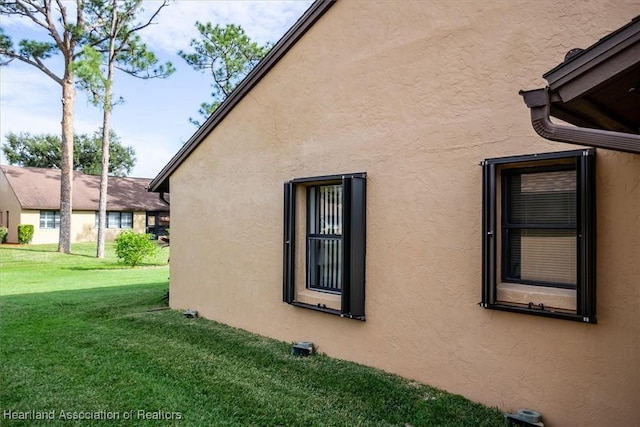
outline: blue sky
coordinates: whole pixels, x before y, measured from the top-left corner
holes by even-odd
[[[143,40],[162,62],[170,60],[178,70],[167,79],[139,80],[123,74],[117,75],[114,86],[115,95],[124,97],[125,103],[114,107],[111,126],[121,138],[124,144],[134,146],[138,160],[131,176],[153,178],[197,129],[189,121],[189,116],[202,121],[197,111],[202,101],[210,101],[211,77],[190,68],[177,54],[179,49],[189,50],[189,40],[198,37],[194,25],[197,20],[222,25],[233,23],[242,26],[251,39],[261,44],[277,41],[296,21],[313,1],[247,1],[177,0],[160,12],[153,25],[139,32]],[[6,142],[5,135],[9,132],[20,132],[60,134],[61,106],[61,87],[37,68],[14,60],[7,67],[0,67],[0,136],[2,144]],[[78,91],[75,107],[74,129],[78,133],[94,133],[101,125],[102,112],[88,103],[84,94]],[[27,20],[2,16],[0,24],[16,44],[21,39],[43,38],[43,32]],[[144,1],[145,14],[157,9],[158,1]]]

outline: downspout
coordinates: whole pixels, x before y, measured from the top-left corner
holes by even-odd
[[[164,202],[165,204],[170,205],[170,204],[165,198],[165,192],[160,192],[159,195],[160,200]]]
[[[596,129],[560,125],[552,123],[550,119],[550,98],[548,89],[537,89],[528,91],[520,91],[527,106],[531,111],[531,120],[534,130],[545,139],[566,143],[640,154],[640,135]]]

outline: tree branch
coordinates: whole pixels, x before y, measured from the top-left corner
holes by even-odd
[[[44,9],[38,5],[34,4],[30,1],[17,0],[12,3],[5,3],[0,6],[0,14],[10,15],[15,14],[29,18],[37,25],[48,30],[49,28],[46,22],[37,18],[37,12],[46,17]],[[29,9],[29,6],[36,10]],[[9,7],[14,6],[16,7]]]
[[[32,59],[15,53],[16,52],[0,52],[2,54],[9,57],[11,60],[16,59],[33,66],[39,69],[52,79],[58,84],[62,85],[63,80],[52,72],[45,64],[41,62],[39,58]]]

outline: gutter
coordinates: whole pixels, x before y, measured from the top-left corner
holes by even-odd
[[[534,130],[545,139],[572,144],[601,148],[631,153],[640,154],[640,135],[595,129],[554,124],[550,118],[550,99],[549,90],[545,88],[518,92],[523,96],[524,101],[531,111],[531,120]]]

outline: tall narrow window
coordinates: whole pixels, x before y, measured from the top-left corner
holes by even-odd
[[[364,320],[365,251],[366,209],[366,173],[328,176],[296,179],[285,183],[283,300],[290,304],[357,319]]]
[[[483,289],[481,306],[488,308],[526,313],[596,323],[595,284],[595,150],[574,151],[490,159],[483,161]]]
[[[307,283],[307,288],[332,292],[340,292],[342,288],[342,185],[337,183],[332,185],[312,186],[308,188],[308,195],[307,200],[308,224],[307,242],[308,240]]]

